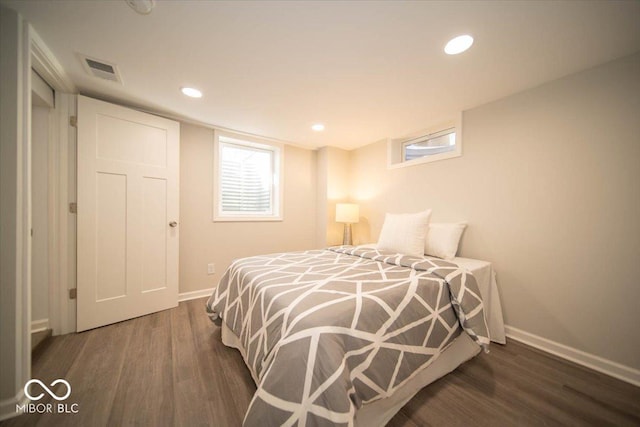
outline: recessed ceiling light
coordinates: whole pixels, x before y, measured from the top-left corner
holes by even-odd
[[[319,132],[324,131],[325,127],[323,124],[319,123],[312,125],[311,128],[314,131]]]
[[[184,95],[194,98],[200,98],[203,96],[201,91],[197,89],[189,87],[183,87],[182,86],[181,91]]]
[[[146,15],[150,13],[155,6],[156,0],[125,0],[128,5],[139,14]]]
[[[444,49],[445,53],[452,55],[458,54],[464,52],[472,46],[474,39],[469,35],[462,35],[454,38],[449,41],[446,45]]]

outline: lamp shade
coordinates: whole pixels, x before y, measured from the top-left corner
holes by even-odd
[[[336,206],[336,213],[335,218],[336,222],[347,223],[359,223],[359,207],[357,204],[345,203],[337,203]]]

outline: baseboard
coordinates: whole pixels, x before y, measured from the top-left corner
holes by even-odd
[[[49,325],[49,319],[39,319],[41,320],[36,320],[31,322],[31,333],[40,332],[50,328]]]
[[[511,326],[505,325],[506,336],[511,339],[518,341],[538,349],[610,376],[640,387],[640,370],[635,369],[583,351],[550,340],[530,333]]]
[[[215,288],[210,288],[201,290],[179,293],[178,297],[178,301],[181,302],[195,299],[202,298],[210,296],[213,292]]]
[[[16,411],[16,405],[23,405],[29,402],[26,397],[23,390],[20,390],[19,394],[11,398],[0,401],[0,422],[22,414]]]

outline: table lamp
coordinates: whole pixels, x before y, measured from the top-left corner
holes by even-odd
[[[336,213],[335,218],[336,222],[344,223],[343,245],[352,245],[351,224],[359,222],[359,207],[357,204],[347,203],[337,203],[336,206]]]

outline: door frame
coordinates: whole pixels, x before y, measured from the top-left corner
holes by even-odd
[[[55,250],[50,251],[49,268],[51,281],[49,290],[50,306],[54,308],[50,315],[50,320],[59,333],[75,332],[75,306],[68,303],[68,293],[61,284],[75,280],[75,254],[69,251],[67,242],[75,242],[75,229],[69,226],[67,219],[67,198],[71,191],[75,198],[74,182],[69,178],[75,176],[75,152],[75,130],[69,127],[69,116],[75,114],[75,94],[77,89],[53,54],[32,26],[21,15],[10,9],[2,7],[4,19],[15,24],[17,31],[10,38],[12,52],[17,52],[16,74],[10,78],[15,79],[17,89],[15,99],[2,100],[4,105],[16,112],[9,125],[7,135],[12,132],[16,137],[16,152],[2,164],[2,168],[16,169],[15,180],[7,183],[11,186],[15,185],[15,213],[6,219],[15,225],[15,252],[11,258],[12,265],[8,274],[13,280],[6,286],[15,288],[7,293],[13,298],[0,301],[0,309],[9,314],[15,328],[12,336],[3,342],[3,353],[14,361],[13,373],[2,376],[2,380],[10,381],[15,394],[11,396],[0,395],[0,421],[16,416],[15,405],[26,403],[23,386],[31,377],[31,89],[31,71],[32,67],[55,91],[56,107],[50,117],[52,125],[49,132],[50,155],[52,151],[57,155],[49,160],[49,222],[52,238],[49,242],[49,248],[62,249],[56,257]],[[61,213],[64,207],[65,214],[51,217],[53,212]]]
[[[31,124],[30,33],[28,24],[15,12],[0,6],[0,18],[3,22],[0,31],[8,52],[7,58],[0,62],[3,75],[7,74],[6,84],[15,84],[16,91],[0,99],[3,111],[2,144],[0,148],[4,153],[0,158],[0,168],[3,172],[2,189],[7,191],[8,199],[3,200],[4,207],[1,219],[3,223],[2,285],[4,297],[0,301],[0,310],[14,322],[0,325],[2,340],[1,354],[14,364],[12,373],[5,371],[0,375],[0,379],[15,395],[0,394],[0,420],[16,415],[15,404],[23,402],[25,398],[22,387],[31,375],[30,333],[31,309],[30,286],[30,221],[31,215],[30,196],[30,128]]]
[[[75,288],[76,270],[75,248],[76,244],[75,216],[69,210],[69,203],[76,202],[76,133],[70,122],[70,117],[76,116],[76,97],[77,89],[56,58],[36,31],[29,25],[31,67],[54,89],[55,106],[50,112],[49,123],[48,179],[49,257],[49,326],[53,331],[53,335],[60,335],[76,331],[76,301],[69,298],[69,289]]]

